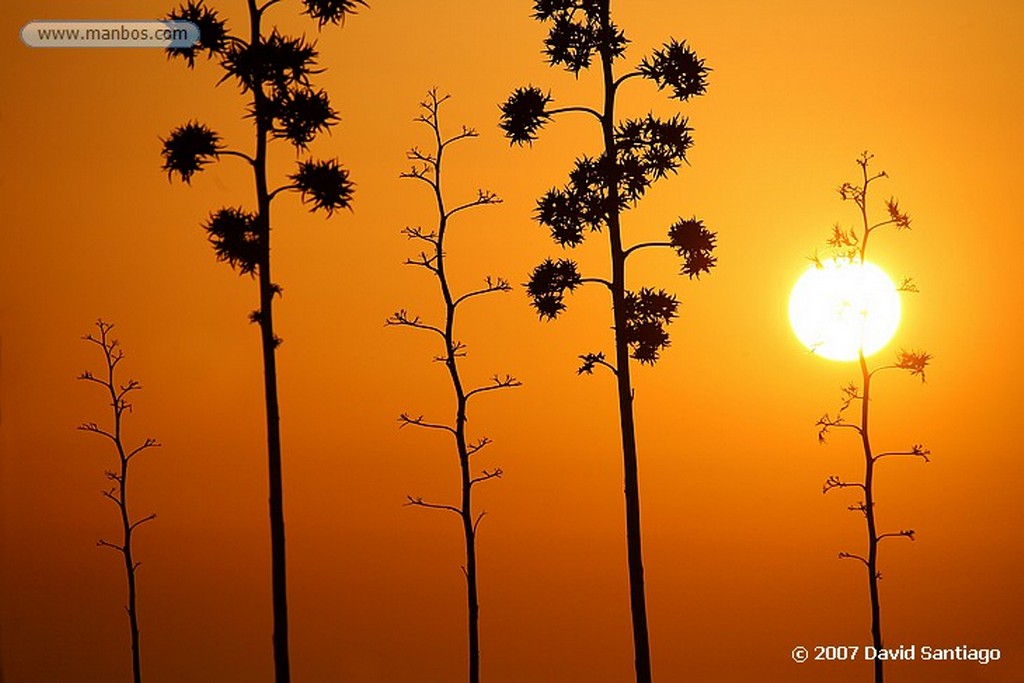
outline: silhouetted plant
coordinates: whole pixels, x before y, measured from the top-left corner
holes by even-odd
[[[109,334],[114,326],[99,319],[96,323],[98,335],[88,334],[82,338],[98,346],[104,356],[104,368],[98,376],[87,370],[77,378],[100,385],[109,397],[112,419],[109,428],[100,427],[96,422],[83,423],[77,429],[102,436],[110,441],[118,458],[117,468],[104,471],[107,478],[113,485],[102,494],[117,506],[121,524],[121,540],[117,543],[99,539],[98,545],[116,550],[122,556],[127,582],[127,612],[129,620],[132,660],[133,682],[141,683],[140,635],[137,605],[137,573],[140,563],[134,558],[132,542],[135,529],[156,517],[154,513],[134,520],[130,513],[128,502],[128,476],[130,462],[142,452],[160,445],[151,437],[134,447],[128,446],[123,436],[123,423],[125,414],[133,409],[128,395],[142,387],[134,378],[120,384],[116,377],[117,367],[125,356],[118,341]]]
[[[901,456],[919,458],[927,462],[930,451],[921,444],[914,444],[908,449],[876,452],[871,445],[869,428],[872,382],[877,373],[889,370],[903,370],[924,381],[926,368],[932,356],[924,351],[899,350],[890,363],[871,368],[866,359],[862,345],[858,351],[858,361],[861,374],[861,384],[852,382],[841,388],[842,400],[839,410],[833,415],[826,413],[817,421],[819,442],[825,444],[828,432],[838,429],[850,430],[857,434],[861,442],[865,467],[863,480],[848,480],[836,475],[829,476],[823,486],[823,494],[836,489],[853,488],[861,491],[863,499],[850,506],[850,510],[862,513],[865,517],[868,541],[866,555],[840,551],[839,558],[859,560],[866,567],[869,587],[872,642],[877,652],[883,645],[878,582],[882,578],[878,566],[879,543],[886,538],[907,538],[914,541],[915,532],[911,529],[882,533],[877,532],[874,489],[876,464],[882,459]],[[845,229],[837,225],[826,243],[839,257],[848,259],[853,263],[865,263],[869,239],[876,230],[888,226],[901,230],[910,230],[911,219],[899,206],[895,197],[885,201],[886,218],[874,223],[869,222],[868,197],[870,183],[886,177],[885,171],[869,174],[869,164],[873,156],[865,152],[857,159],[862,175],[861,184],[844,183],[837,189],[843,201],[854,201],[860,215],[861,226]],[[874,661],[874,678],[876,683],[884,681],[884,660],[877,657]],[[846,421],[846,413],[856,402],[860,407],[859,419],[853,422]],[[904,292],[917,292],[917,287],[910,278],[904,278],[898,289]]]
[[[263,358],[269,469],[275,681],[285,683],[290,679],[286,582],[286,564],[280,435],[275,351],[281,340],[273,332],[272,301],[282,290],[270,277],[271,202],[282,192],[298,192],[313,211],[322,210],[329,216],[338,209],[349,208],[354,188],[348,173],[336,160],[301,159],[287,181],[271,190],[267,172],[269,142],[280,139],[291,143],[297,155],[305,152],[317,136],[333,127],[339,119],[324,90],[313,87],[311,77],[321,72],[315,41],[285,36],[274,27],[268,33],[263,27],[264,14],[281,0],[248,0],[248,39],[233,34],[217,11],[201,0],[190,0],[170,13],[168,19],[193,21],[200,29],[200,41],[193,47],[168,49],[169,57],[183,58],[191,69],[200,54],[217,59],[224,73],[221,82],[233,79],[249,101],[246,117],[253,121],[254,143],[251,153],[227,148],[218,134],[202,123],[191,121],[173,130],[163,144],[164,169],[170,176],[178,175],[186,183],[207,164],[225,155],[243,159],[254,171],[256,209],[224,208],[212,213],[204,225],[217,257],[242,273],[259,279],[259,307],[249,318],[260,326]],[[305,12],[322,26],[328,23],[339,24],[365,4],[362,0],[302,0]]]
[[[621,215],[640,201],[654,182],[678,170],[692,144],[691,129],[685,117],[659,118],[651,114],[636,119],[616,120],[615,109],[621,86],[633,78],[652,80],[659,90],[668,89],[670,98],[685,101],[705,93],[709,69],[685,43],[673,39],[641,61],[634,69],[616,76],[614,63],[623,57],[628,40],[610,18],[610,0],[536,0],[533,17],[550,25],[544,51],[551,66],[560,66],[577,76],[596,60],[600,67],[604,95],[600,109],[587,106],[552,107],[553,97],[534,85],[516,89],[502,106],[501,127],[513,144],[533,143],[541,129],[560,113],[577,112],[592,118],[600,125],[600,153],[578,158],[565,187],[551,189],[537,203],[535,219],[550,229],[553,240],[563,247],[576,248],[590,232],[605,232],[610,250],[610,277],[583,277],[576,262],[570,259],[546,260],[532,272],[526,288],[541,319],[554,319],[565,309],[564,296],[586,282],[602,285],[610,291],[614,329],[614,360],[608,360],[603,352],[584,353],[579,372],[589,374],[600,365],[616,376],[624,466],[628,562],[636,679],[645,683],[652,680],[643,572],[638,473],[630,358],[652,366],[670,342],[666,327],[677,315],[678,302],[674,294],[646,287],[627,289],[626,266],[628,258],[643,248],[660,247],[675,249],[683,260],[682,273],[693,279],[713,268],[716,236],[697,218],[681,218],[667,230],[668,240],[623,246]]]
[[[472,471],[471,457],[492,442],[485,436],[471,441],[467,433],[468,408],[471,398],[485,392],[520,386],[520,382],[510,375],[494,376],[490,383],[466,390],[458,359],[466,355],[466,346],[456,338],[455,319],[460,306],[471,299],[494,293],[511,291],[511,287],[505,278],[487,276],[481,288],[458,294],[453,293],[448,278],[448,263],[445,246],[450,221],[456,214],[475,207],[500,203],[500,199],[492,192],[479,190],[476,198],[448,209],[442,190],[442,158],[449,147],[459,141],[477,137],[477,131],[466,127],[450,137],[444,137],[440,122],[440,108],[449,96],[438,96],[436,89],[429,92],[426,100],[420,105],[424,112],[415,120],[429,126],[433,139],[433,150],[425,153],[415,147],[406,154],[413,163],[412,168],[400,176],[424,182],[432,191],[437,207],[437,226],[429,231],[419,227],[406,227],[402,232],[410,239],[426,245],[417,257],[406,260],[406,264],[421,267],[433,273],[439,285],[444,311],[444,320],[437,324],[425,322],[403,309],[390,316],[385,324],[420,329],[438,335],[444,351],[433,359],[446,365],[455,399],[454,421],[450,423],[428,422],[423,416],[401,415],[399,419],[402,427],[409,425],[447,432],[453,437],[460,468],[461,502],[457,505],[428,502],[421,497],[408,496],[407,505],[449,511],[458,515],[462,525],[465,543],[466,563],[463,569],[466,580],[468,617],[468,680],[472,683],[480,681],[479,612],[477,581],[476,539],[479,524],[485,513],[473,511],[472,494],[475,485],[502,476],[502,470],[497,468]]]

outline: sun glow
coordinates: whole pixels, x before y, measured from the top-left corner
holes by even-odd
[[[880,350],[889,342],[898,327],[901,309],[899,297],[892,281],[881,268],[871,263],[841,258],[821,260],[820,264],[814,264],[802,275],[793,288],[789,302],[789,317],[791,326],[798,339],[814,353],[830,360],[843,361],[857,360],[861,348],[866,357]]]

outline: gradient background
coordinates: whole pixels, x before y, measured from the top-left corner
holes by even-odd
[[[864,568],[835,554],[862,549],[863,519],[845,509],[853,495],[819,493],[827,474],[857,475],[862,466],[855,441],[840,434],[820,448],[814,424],[857,370],[806,354],[785,319],[788,292],[835,221],[851,225],[857,216],[834,188],[858,177],[855,156],[868,147],[891,178],[876,185],[874,211],[893,193],[914,218],[912,232],[879,235],[871,256],[894,277],[914,275],[922,292],[904,300],[904,321],[891,347],[925,348],[935,356],[926,385],[895,372],[876,383],[873,442],[882,450],[924,441],[934,460],[883,463],[876,493],[882,530],[917,529],[918,541],[883,545],[882,604],[886,644],[999,647],[1004,659],[994,664],[895,663],[888,668],[892,681],[1024,681],[1022,448],[1018,398],[1022,380],[1021,184],[1024,5],[1017,2],[614,2],[614,16],[632,41],[629,65],[671,36],[687,39],[714,70],[708,95],[681,108],[696,130],[689,168],[659,184],[625,222],[633,241],[660,235],[677,216],[698,215],[719,234],[719,267],[698,283],[679,278],[674,254],[634,258],[633,283],[672,288],[684,303],[662,362],[635,372],[646,568],[654,670],[659,681],[865,681],[868,663],[792,663],[794,645],[870,643]],[[133,511],[160,516],[137,536],[144,673],[149,682],[271,680],[266,464],[258,335],[245,317],[256,304],[256,284],[215,261],[199,225],[212,209],[251,202],[249,171],[228,158],[184,186],[160,172],[160,137],[190,118],[204,121],[241,149],[250,143],[240,97],[205,60],[192,73],[157,50],[46,50],[25,48],[17,32],[30,19],[152,19],[166,14],[168,2],[6,0],[0,14],[0,461],[2,484],[0,659],[5,683],[128,680],[129,660],[123,572],[116,556],[94,543],[117,532],[115,509],[99,495],[114,457],[100,439],[74,430],[80,422],[108,418],[100,391],[73,378],[99,364],[96,349],[80,340],[98,316],[113,323],[127,354],[122,374],[144,383],[126,427],[132,440],[155,435],[164,445],[133,465]],[[562,118],[530,149],[510,149],[497,128],[498,106],[518,84],[550,87],[559,105],[592,103],[597,82],[546,67],[539,53],[545,28],[529,18],[531,2],[380,2],[320,38],[324,85],[344,120],[312,152],[341,158],[357,184],[354,212],[311,217],[291,195],[275,202],[274,277],[284,288],[278,319],[293,672],[295,681],[456,681],[464,679],[465,619],[461,531],[453,517],[401,506],[406,494],[453,500],[458,487],[454,455],[442,436],[396,427],[399,412],[447,416],[450,390],[427,335],[382,326],[396,308],[436,315],[436,292],[426,272],[401,265],[413,248],[398,230],[434,220],[425,186],[398,178],[408,146],[429,144],[428,129],[411,121],[431,85],[455,96],[442,112],[448,126],[475,125],[481,137],[452,150],[445,183],[452,202],[491,188],[506,202],[465,215],[453,229],[449,261],[456,287],[470,287],[491,272],[523,283],[534,264],[558,251],[531,216],[536,197],[563,179],[577,153],[596,151],[592,122]],[[483,675],[491,683],[631,680],[620,452],[613,385],[607,374],[576,378],[577,354],[610,348],[610,319],[603,291],[578,292],[562,320],[541,325],[519,289],[466,309],[460,337],[469,344],[468,377],[513,372],[525,387],[480,399],[470,427],[495,440],[477,466],[502,466],[507,476],[478,489],[478,505],[489,512],[479,538]],[[621,114],[680,111],[645,82],[629,82]],[[290,2],[272,12],[286,30],[316,32]],[[596,238],[577,253],[591,275],[602,275],[604,248]],[[244,2],[216,2],[233,27],[243,26]],[[287,173],[294,153],[280,142],[273,171]]]

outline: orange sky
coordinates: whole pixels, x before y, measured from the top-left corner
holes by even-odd
[[[926,384],[894,374],[876,384],[874,441],[880,445],[928,444],[933,461],[884,463],[876,491],[882,527],[917,529],[918,541],[883,547],[883,623],[887,644],[999,647],[998,665],[898,663],[888,669],[893,682],[1024,680],[1022,465],[1018,412],[1022,310],[1020,174],[1024,7],[1016,2],[673,2],[619,2],[612,9],[631,42],[630,64],[671,36],[687,39],[713,69],[708,95],[681,108],[695,129],[690,166],[658,185],[625,222],[632,240],[655,237],[678,216],[698,215],[719,234],[718,268],[697,283],[679,278],[674,255],[641,255],[643,284],[672,288],[683,302],[662,361],[635,373],[645,554],[654,672],[658,681],[865,681],[867,664],[793,664],[794,645],[870,643],[864,570],[835,554],[859,548],[864,526],[841,493],[820,494],[826,475],[860,471],[857,444],[840,436],[818,447],[814,420],[838,406],[840,385],[856,377],[856,368],[806,355],[785,320],[788,291],[833,224],[857,219],[834,189],[857,175],[854,158],[867,147],[891,177],[878,185],[878,201],[894,193],[913,218],[913,231],[878,238],[871,258],[895,276],[913,275],[922,292],[904,301],[904,321],[891,347],[924,347],[935,356]],[[116,533],[115,509],[99,495],[111,452],[74,426],[106,417],[99,392],[73,378],[98,363],[94,349],[79,340],[98,316],[112,322],[127,352],[125,374],[143,381],[127,431],[164,443],[133,466],[135,510],[159,515],[137,538],[144,668],[148,682],[263,681],[271,678],[269,558],[259,341],[245,317],[256,304],[256,284],[216,262],[199,226],[210,210],[251,200],[246,169],[225,159],[183,187],[160,172],[160,136],[195,117],[244,146],[250,129],[238,119],[243,102],[205,61],[192,73],[157,50],[43,50],[24,47],[17,32],[30,19],[151,19],[167,12],[165,2],[6,0],[0,14],[0,502],[0,662],[6,683],[127,680],[129,667],[121,566],[95,539]],[[539,52],[544,29],[529,17],[530,2],[382,2],[322,36],[322,77],[343,122],[313,148],[317,156],[340,156],[357,185],[354,212],[310,217],[294,197],[275,204],[274,275],[285,291],[277,307],[294,681],[458,681],[464,676],[462,541],[455,519],[401,506],[407,494],[454,497],[458,470],[445,439],[396,427],[399,412],[446,416],[449,386],[423,336],[382,326],[396,308],[436,313],[433,284],[422,271],[401,266],[411,249],[399,229],[433,219],[424,187],[400,178],[406,148],[430,143],[412,117],[431,85],[454,95],[443,116],[482,132],[449,158],[447,188],[453,199],[491,188],[506,201],[465,218],[452,235],[450,268],[460,289],[493,272],[519,283],[555,247],[531,217],[536,197],[563,179],[575,155],[596,150],[589,121],[560,119],[529,149],[510,149],[497,128],[498,105],[515,86],[532,83],[552,91],[558,104],[593,103],[596,83],[545,67]],[[541,325],[520,289],[469,311],[462,322],[471,377],[511,372],[524,387],[481,400],[470,426],[495,440],[479,465],[501,465],[506,477],[479,490],[483,676],[490,683],[629,680],[632,670],[615,397],[609,376],[576,377],[577,354],[610,347],[608,304],[599,290],[577,293],[563,319]],[[624,89],[622,114],[678,111],[647,83]],[[577,256],[599,270],[603,252],[596,242]],[[239,27],[244,2],[215,3]],[[294,155],[282,142],[273,169],[286,172]],[[289,17],[284,26],[316,31]]]

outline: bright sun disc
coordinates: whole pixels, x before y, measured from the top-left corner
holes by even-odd
[[[844,361],[857,360],[860,349],[868,356],[882,349],[894,335],[900,319],[900,301],[894,284],[882,269],[869,262],[852,261],[846,258],[825,259],[809,268],[797,282],[792,291],[789,303],[789,319],[797,338],[814,353],[831,360]]]

